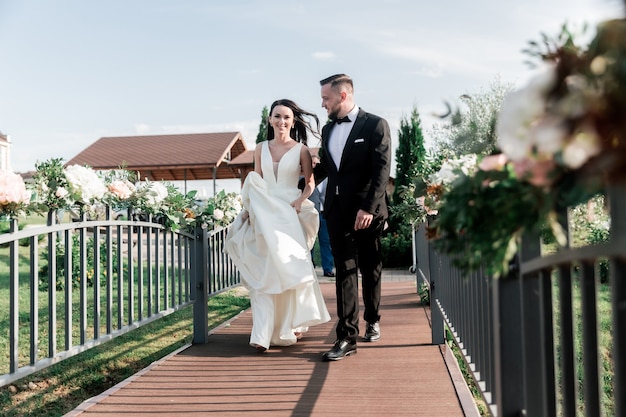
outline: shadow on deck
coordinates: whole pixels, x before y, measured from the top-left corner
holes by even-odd
[[[329,323],[313,327],[295,346],[273,348],[261,355],[247,345],[252,322],[249,309],[211,332],[208,344],[187,346],[159,361],[102,394],[85,402],[65,416],[91,417],[96,416],[210,415],[229,416],[328,416],[333,415],[384,416],[477,416],[473,402],[451,354],[445,345],[432,345],[428,309],[421,306],[415,284],[415,277],[407,272],[385,271],[382,290],[381,313],[381,340],[375,343],[359,343],[357,354],[336,362],[322,362],[321,355],[334,343],[335,305],[334,283],[320,277],[321,285],[332,318]]]

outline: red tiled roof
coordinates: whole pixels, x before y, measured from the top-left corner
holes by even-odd
[[[244,165],[253,164],[254,162],[254,150],[247,150],[231,160],[230,165],[235,166],[240,165]]]
[[[238,156],[232,159],[229,165],[234,166],[254,164],[254,150],[253,150],[248,150],[242,153]],[[314,155],[318,155],[319,148],[310,148],[311,154]]]
[[[240,132],[225,132],[221,133],[206,133],[113,137],[105,137],[101,138],[67,162],[65,166],[74,164],[87,165],[98,170],[116,169],[120,167],[140,171],[141,177],[153,180],[190,180],[213,179],[213,169],[216,168],[216,179],[224,179],[241,178],[241,170],[229,166],[228,162],[246,151],[246,146]]]

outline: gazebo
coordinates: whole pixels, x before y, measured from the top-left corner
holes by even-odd
[[[244,179],[247,172],[253,169],[253,158],[239,158],[239,163],[231,164],[233,160],[248,154],[245,142],[239,132],[215,133],[176,134],[114,137],[102,137],[66,163],[66,166],[76,164],[89,166],[96,170],[110,170],[122,168],[139,172],[140,179],[172,181],[184,181],[186,190],[188,180],[213,180],[214,193],[217,179]]]

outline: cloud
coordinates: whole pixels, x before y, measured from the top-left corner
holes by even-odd
[[[141,123],[137,123],[139,124],[135,124],[134,129],[137,134],[148,134],[150,133],[152,128],[151,127],[150,125]]]
[[[419,76],[423,76],[427,78],[440,78],[442,77],[444,72],[440,66],[436,66],[435,65],[431,66],[423,66],[412,73]]]
[[[332,52],[314,52],[312,55],[315,60],[326,61],[331,60],[335,58],[335,54]]]

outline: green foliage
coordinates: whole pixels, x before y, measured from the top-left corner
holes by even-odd
[[[218,194],[208,200],[203,205],[200,211],[196,216],[196,222],[206,224],[210,230],[218,227],[226,227],[232,223],[243,208],[243,204],[241,195],[233,192],[227,193],[222,189]]]
[[[33,210],[46,211],[67,207],[70,184],[65,174],[63,160],[62,158],[53,158],[43,162],[39,162],[35,164],[36,171],[33,175],[33,182],[36,186],[34,192],[34,196],[33,200],[39,203],[33,203]],[[58,190],[64,190],[63,194]]]
[[[401,192],[411,184],[413,179],[418,175],[426,157],[426,152],[424,146],[424,139],[421,126],[420,117],[416,107],[414,107],[409,118],[402,118],[400,122],[400,129],[398,133],[398,138],[399,142],[395,157],[396,161],[395,189],[391,200],[394,205],[404,202],[406,198]]]
[[[430,306],[430,292],[428,284],[424,283],[420,284],[417,289],[422,305],[426,306]]]
[[[65,260],[66,246],[59,238],[55,243],[56,247],[56,269],[55,286],[57,290],[63,290],[65,287]],[[87,285],[91,288],[94,284],[94,278],[95,270],[94,265],[95,255],[95,246],[93,237],[89,237],[86,243],[86,250],[87,256],[84,260],[85,266]],[[72,261],[72,270],[71,274],[73,283],[79,286],[81,278],[81,267],[80,240],[78,236],[74,236],[72,240],[72,251],[71,255]],[[100,274],[105,278],[107,271],[107,259],[108,253],[105,240],[101,239],[99,252],[100,264]],[[40,291],[47,291],[49,284],[49,268],[47,263],[39,269],[39,287]],[[117,251],[114,246],[111,254],[113,266],[117,264]],[[47,258],[47,250],[42,255]]]
[[[541,189],[520,181],[505,171],[479,171],[473,176],[461,175],[453,184],[453,188],[443,195],[442,206],[446,210],[440,210],[430,230],[435,234],[434,246],[440,251],[455,256],[455,266],[465,270],[472,270],[480,266],[485,266],[488,273],[496,275],[508,272],[508,263],[517,249],[517,242],[523,230],[537,231],[542,219],[547,215],[542,211],[547,207],[552,207],[551,203],[544,206],[544,200],[551,197],[543,193]]]
[[[405,217],[408,213],[409,207],[414,206],[413,199],[409,192],[411,183],[424,164],[426,153],[419,114],[416,107],[414,107],[409,118],[403,118],[400,123],[399,138],[399,145],[395,156],[397,165],[396,166],[395,188],[391,201],[389,224],[389,229],[381,241],[381,247],[384,265],[388,267],[402,267],[409,266],[412,261],[412,234],[410,217]]]
[[[498,77],[489,85],[489,90],[476,93],[467,93],[459,96],[465,108],[450,109],[450,113],[442,117],[448,121],[433,127],[433,136],[437,148],[451,152],[456,156],[468,154],[481,154],[486,155],[494,152],[497,138],[495,128],[498,113],[505,96],[513,89],[513,85],[504,83]]]
[[[597,244],[607,242],[610,236],[610,218],[607,212],[605,197],[602,195],[597,195],[587,202],[573,207],[570,211],[570,217],[572,225],[571,229],[572,235],[572,245],[576,247]]]
[[[572,236],[572,246],[577,247],[600,244],[610,241],[610,218],[608,214],[604,195],[597,195],[584,204],[577,205],[571,209],[569,215],[571,226],[570,228]],[[600,280],[603,283],[608,283],[609,279],[609,263],[607,259],[601,259],[596,263],[599,270]]]
[[[457,344],[449,327],[445,326],[445,338],[447,343],[455,357],[460,370],[469,389],[472,395],[480,416],[490,416],[489,408],[480,393],[480,389],[477,385],[472,373],[472,371],[467,362],[463,352]]]
[[[449,150],[445,150],[436,151],[431,149],[427,151],[422,162],[417,168],[417,172],[416,176],[412,178],[412,183],[402,189],[398,190],[400,194],[401,203],[391,206],[392,219],[397,218],[403,222],[411,224],[425,222],[427,214],[420,205],[416,204],[416,198],[425,195],[429,178],[439,171],[444,161],[454,155]]]
[[[267,140],[267,128],[269,113],[267,106],[264,106],[262,111],[261,120],[259,127],[259,131],[257,135],[256,142],[257,144],[266,140]]]
[[[171,184],[166,185],[168,193],[163,203],[166,208],[164,211],[166,219],[165,224],[168,229],[175,231],[181,228],[186,228],[192,223],[195,216],[193,209],[197,192],[196,190],[192,190],[184,194]]]
[[[381,239],[381,252],[383,260],[383,265],[387,268],[407,267],[411,265],[412,261],[412,232],[411,225],[407,223],[397,223],[396,230],[392,231],[388,230]]]

